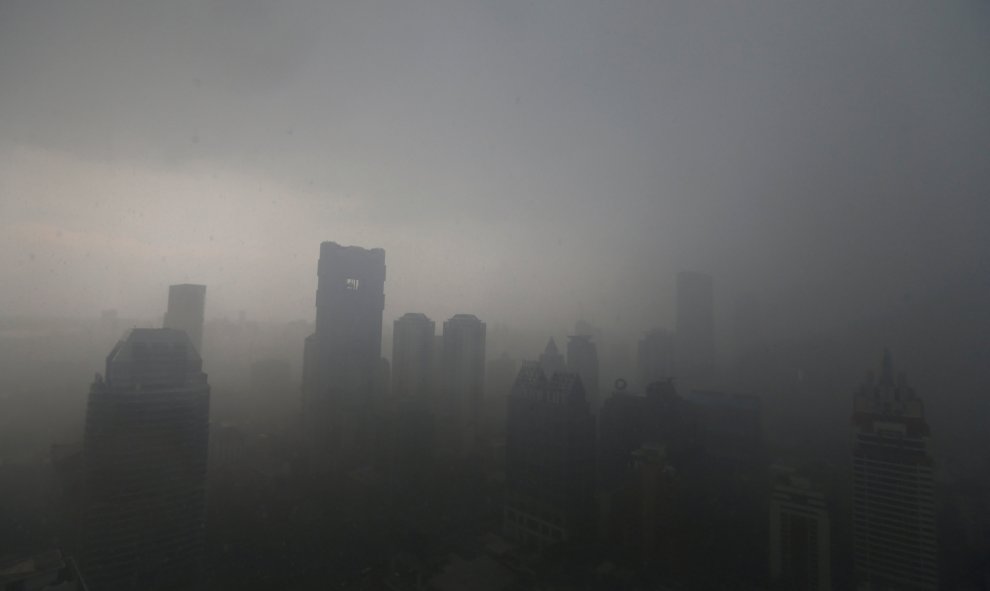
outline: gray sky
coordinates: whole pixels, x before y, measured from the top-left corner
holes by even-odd
[[[96,315],[101,308],[117,308],[126,316],[154,316],[164,311],[167,284],[188,281],[209,283],[208,316],[231,315],[241,308],[257,318],[312,318],[319,241],[385,247],[388,267],[386,321],[415,309],[439,319],[464,310],[491,320],[573,319],[580,311],[596,322],[670,322],[673,274],[682,267],[714,273],[723,296],[746,289],[826,315],[882,309],[904,298],[990,293],[990,3],[918,0],[805,2],[773,1],[368,1],[354,2],[237,0],[148,2],[0,0],[0,314]]]

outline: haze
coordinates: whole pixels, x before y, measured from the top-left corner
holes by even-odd
[[[717,355],[725,363],[734,353],[732,317],[739,301],[759,301],[764,333],[785,353],[792,344],[836,352],[833,406],[846,414],[853,376],[873,367],[887,346],[925,399],[944,464],[961,474],[985,464],[986,434],[990,297],[990,1],[835,0],[831,2],[652,0],[287,1],[227,0],[153,2],[0,0],[0,322],[0,334],[25,319],[56,318],[91,322],[110,309],[131,325],[160,326],[171,284],[207,284],[205,359],[218,409],[232,400],[250,362],[267,356],[288,359],[298,383],[304,339],[313,321],[320,242],[385,249],[384,357],[390,357],[392,322],[407,312],[423,312],[439,323],[457,313],[473,313],[489,325],[488,358],[534,359],[551,335],[561,340],[581,320],[602,331],[603,392],[626,374],[638,339],[654,327],[674,327],[676,274],[686,269],[714,277]],[[81,432],[87,382],[110,349],[90,346],[36,387],[68,402],[58,424],[32,434],[39,447]],[[11,344],[0,361],[17,388],[57,356]],[[248,345],[215,327],[237,318],[263,324],[271,332]]]

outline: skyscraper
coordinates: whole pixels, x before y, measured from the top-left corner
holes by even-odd
[[[303,368],[303,403],[304,425],[310,446],[311,465],[328,466],[350,458],[369,443],[369,414],[373,401],[383,387],[384,368],[381,356],[382,313],[384,309],[385,251],[379,248],[367,249],[354,246],[342,246],[333,242],[322,242],[320,249],[316,303],[316,331],[305,340]]]
[[[89,394],[84,439],[84,481],[85,493],[80,564],[91,589],[163,589],[186,588],[199,578],[203,550],[210,390],[200,357],[185,332],[171,329],[134,329],[108,354],[105,377],[97,376]]]
[[[895,381],[889,354],[885,352],[880,379],[870,375],[854,399],[853,428],[853,459],[854,567],[859,588],[871,590],[933,590],[938,588],[934,485],[934,463],[931,451],[930,434],[922,402],[902,377]]]
[[[458,446],[462,452],[471,449],[482,424],[486,359],[486,325],[475,316],[468,314],[458,314],[443,323],[443,354],[444,400],[439,413],[454,423],[460,442]]]
[[[701,273],[682,271],[677,274],[676,350],[676,370],[678,377],[690,378],[707,375],[715,367],[714,318],[714,294],[712,277]]]
[[[206,286],[194,284],[179,284],[169,286],[168,308],[164,318],[163,328],[182,330],[186,332],[191,342],[198,353],[202,354],[202,344],[204,317]]]
[[[422,313],[408,313],[394,321],[392,362],[391,366],[392,388],[391,394],[395,400],[414,401],[428,406],[434,399],[433,369],[435,322]]]
[[[808,478],[800,476],[792,470],[776,467],[773,476],[773,489],[770,507],[770,571],[772,588],[784,591],[828,591],[831,587],[830,542],[830,522],[826,506],[824,493],[817,489]]]
[[[599,363],[597,349],[591,335],[579,334],[568,337],[567,352],[567,370],[580,376],[589,404],[593,411],[597,410],[601,403],[599,395]]]
[[[506,452],[506,493],[503,528],[507,536],[526,544],[542,548],[563,541],[579,539],[589,534],[594,523],[595,422],[589,408],[579,376],[571,373],[556,373],[548,377],[537,364],[529,363],[520,370],[510,396],[508,406]]]

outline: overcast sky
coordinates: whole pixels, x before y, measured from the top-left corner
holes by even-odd
[[[990,1],[877,0],[712,2],[707,0],[561,1],[208,1],[0,0],[0,314],[95,316],[106,307],[128,316],[160,316],[170,282],[208,283],[208,316],[234,315],[241,308],[254,318],[312,319],[319,243],[325,239],[387,250],[387,321],[414,309],[439,319],[464,310],[491,320],[574,319],[579,313],[598,323],[669,323],[674,272],[683,267],[712,272],[724,300],[743,290],[857,313],[908,297],[941,297],[941,292],[990,294]]]

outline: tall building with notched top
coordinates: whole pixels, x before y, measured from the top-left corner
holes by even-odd
[[[384,388],[384,365],[381,356],[382,316],[384,310],[385,252],[379,248],[369,249],[353,246],[342,246],[334,242],[322,242],[320,249],[316,303],[316,331],[306,339],[304,350],[303,379],[303,406],[304,426],[310,446],[311,464],[327,466],[349,461],[364,452],[372,439],[370,413],[374,402]]]
[[[869,377],[854,398],[852,454],[853,458],[854,565],[858,588],[862,590],[898,590],[925,591],[938,589],[934,477],[934,468],[929,427],[925,419],[923,403],[902,377],[895,380],[889,354],[885,353],[880,378]]]
[[[91,591],[123,590],[186,589],[199,581],[204,547],[206,478],[209,432],[209,386],[198,353],[184,331],[168,329],[134,329],[108,354],[105,377],[98,375],[91,388],[87,408],[83,454],[84,470],[84,497],[79,562]]]

